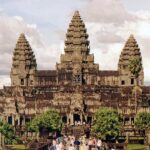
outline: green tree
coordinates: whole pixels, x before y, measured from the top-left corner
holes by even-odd
[[[17,136],[16,138],[15,132],[13,127],[7,123],[2,123],[4,122],[0,121],[0,134],[1,132],[3,136],[4,134],[5,140],[5,144],[13,144],[17,142]]]
[[[141,112],[137,114],[135,120],[135,125],[137,128],[145,130],[146,129],[150,129],[150,113],[148,112]]]
[[[131,59],[128,67],[129,67],[130,72],[133,74],[136,82],[136,84],[134,85],[138,86],[139,84],[139,79],[138,81],[139,73],[140,73],[142,69],[142,65],[141,58],[140,57],[136,57],[132,59]],[[135,110],[137,113],[137,90],[135,86]]]
[[[121,126],[121,122],[122,122],[121,118],[116,110],[110,108],[104,107],[105,108],[101,108],[95,113],[94,118],[92,129],[92,132],[96,133],[97,136],[103,139],[108,140],[111,138],[115,138],[116,139],[119,134]]]
[[[137,57],[132,59],[131,59],[128,67],[129,67],[130,72],[134,75],[136,81],[136,85],[140,84],[138,82],[139,73],[140,73],[142,69],[142,65],[141,58]]]
[[[150,128],[150,113],[148,112],[141,112],[137,114],[135,120],[135,125],[138,129],[146,131],[145,132],[145,136],[146,134],[147,140],[144,135],[145,144],[146,143],[150,141],[150,139],[147,138],[149,138]]]
[[[59,132],[62,128],[62,123],[61,118],[59,114],[59,113],[54,110],[51,109],[43,113],[36,116],[31,122],[28,126],[28,130],[32,131],[36,131],[37,132],[41,130],[39,129],[46,128],[50,130],[48,131],[54,131],[59,130]]]

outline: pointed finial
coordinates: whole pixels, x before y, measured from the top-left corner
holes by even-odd
[[[129,39],[135,39],[133,34],[130,34]]]
[[[21,33],[19,37],[25,37],[25,34],[23,33]]]
[[[18,40],[26,40],[25,34],[23,33],[22,32],[19,36]]]
[[[126,42],[126,44],[132,43],[136,43],[136,39],[135,39],[133,34],[131,34]]]
[[[80,16],[80,14],[78,10],[77,9],[74,13],[74,16]]]

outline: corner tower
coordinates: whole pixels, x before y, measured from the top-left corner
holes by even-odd
[[[80,16],[79,11],[75,11],[75,12],[72,19],[68,29],[67,31],[65,45],[64,51],[65,53],[61,55],[60,60],[61,61],[60,64],[57,64],[57,68],[58,74],[64,70],[66,71],[64,72],[70,72],[70,75],[73,77],[69,78],[75,83],[82,84],[87,81],[88,82],[86,78],[87,78],[86,73],[87,75],[90,71],[94,73],[99,71],[99,66],[98,64],[94,64],[94,55],[92,54],[90,54],[90,50],[88,36],[86,28],[84,23]]]
[[[135,58],[140,58],[141,62],[142,61],[142,57],[141,55],[140,48],[139,48],[137,43],[133,35],[130,35],[129,39],[127,40],[123,49],[121,53],[118,65],[119,77],[119,85],[130,86],[135,85],[135,80],[133,75],[129,70],[129,66],[130,60],[134,59]],[[139,85],[143,85],[144,83],[144,79],[143,66],[142,69],[140,73],[138,79],[139,77],[138,82],[139,80]]]
[[[19,38],[17,42],[16,46],[13,53],[13,58],[11,72],[10,77],[11,75],[11,85],[14,86],[31,86],[35,85],[35,78],[37,67],[35,56],[27,40],[26,39],[25,35],[22,33]]]

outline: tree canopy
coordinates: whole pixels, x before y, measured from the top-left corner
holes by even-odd
[[[135,120],[135,124],[137,128],[142,129],[146,129],[150,128],[150,113],[148,112],[142,112],[138,113]]]
[[[46,128],[50,130],[50,131],[61,130],[62,126],[62,123],[61,118],[59,114],[59,113],[54,110],[51,109],[43,113],[36,116],[31,122],[28,127],[28,130],[33,131],[38,131],[42,128]]]
[[[141,58],[137,57],[132,59],[131,59],[128,67],[129,67],[130,72],[136,77],[134,78],[138,78],[140,72],[142,68]]]
[[[116,138],[119,134],[121,126],[121,118],[117,112],[116,110],[110,108],[104,107],[105,108],[101,108],[95,113],[94,118],[95,118],[93,123],[92,130],[93,132],[97,134],[97,136],[103,139],[108,140],[111,138]]]
[[[0,122],[0,132],[3,136],[4,134],[5,140],[5,144],[12,144],[16,142],[17,138],[15,135],[15,132],[13,127],[7,123],[5,123],[1,121]]]

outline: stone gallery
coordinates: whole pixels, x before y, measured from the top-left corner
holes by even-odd
[[[110,107],[116,109],[123,117],[124,126],[123,128],[123,132],[134,134],[135,132],[134,122],[135,116],[138,112],[146,111],[150,111],[150,86],[144,86],[144,77],[143,66],[140,72],[137,79],[135,77],[131,72],[128,67],[131,59],[135,58],[139,58],[142,64],[142,59],[140,49],[133,35],[130,35],[123,48],[118,63],[118,70],[101,70],[98,64],[94,64],[94,54],[90,54],[90,43],[85,25],[77,10],[74,14],[67,31],[64,50],[64,54],[61,54],[60,59],[60,63],[56,63],[55,70],[37,70],[37,64],[35,56],[28,41],[23,33],[20,35],[13,53],[13,60],[10,74],[11,80],[11,86],[5,86],[0,91],[0,112],[2,119],[15,126],[22,126],[26,123],[31,121],[34,116],[43,112],[51,108],[57,110],[61,115],[63,122],[73,125],[76,121],[92,123],[94,113],[101,107]],[[136,81],[138,79],[138,86]]]

